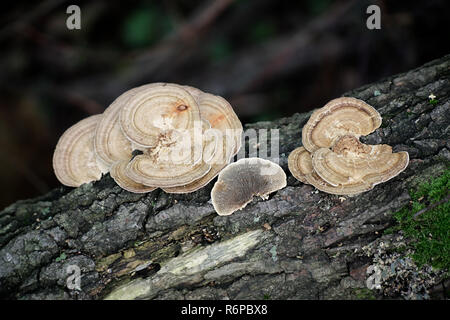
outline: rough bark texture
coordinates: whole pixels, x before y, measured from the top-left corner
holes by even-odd
[[[107,175],[99,181],[73,189],[61,187],[39,198],[17,202],[0,212],[0,295],[5,298],[36,299],[96,299],[107,298],[182,299],[307,299],[358,298],[358,289],[365,288],[366,270],[371,258],[357,253],[359,249],[384,237],[382,231],[393,223],[392,214],[410,201],[408,190],[420,182],[440,174],[448,165],[450,158],[450,55],[416,69],[355,90],[344,95],[362,99],[378,109],[383,117],[383,126],[362,141],[372,144],[386,143],[393,146],[395,151],[407,150],[411,159],[409,167],[397,177],[361,195],[345,198],[316,191],[312,186],[303,184],[294,179],[287,169],[287,155],[301,143],[301,129],[311,114],[296,114],[290,118],[245,125],[247,129],[278,128],[280,135],[280,164],[288,175],[288,186],[272,195],[268,200],[255,199],[244,209],[226,217],[217,216],[210,202],[210,193],[213,183],[195,193],[184,195],[170,195],[158,190],[144,195],[125,192]],[[69,290],[66,285],[68,265],[77,265],[81,270],[81,290]],[[433,92],[439,103],[430,104],[428,96]]]

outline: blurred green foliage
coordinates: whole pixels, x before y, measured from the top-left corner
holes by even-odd
[[[331,3],[331,0],[308,0],[307,4],[308,6],[309,12],[314,15],[317,15],[322,13],[327,10]]]
[[[156,6],[145,6],[131,12],[124,20],[122,27],[122,40],[124,44],[131,48],[139,48],[148,46],[153,44],[162,38],[167,34],[171,32],[174,28],[172,21],[167,14]]]
[[[256,43],[261,43],[266,41],[276,35],[276,27],[275,23],[266,20],[262,20],[253,24],[249,31],[248,37],[248,41]]]
[[[213,62],[217,62],[225,59],[231,55],[232,53],[232,47],[230,43],[230,42],[223,38],[218,38],[220,39],[215,39],[209,46],[208,51],[209,59]]]

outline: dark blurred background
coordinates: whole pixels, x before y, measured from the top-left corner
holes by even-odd
[[[100,113],[121,93],[133,87],[146,83],[161,81],[192,85],[205,91],[221,95],[230,101],[243,123],[269,120],[318,107],[349,90],[393,74],[408,70],[449,53],[449,0],[389,1],[353,1],[309,0],[303,1],[235,0],[88,1],[38,1],[3,3],[0,15],[0,209],[17,200],[40,195],[59,185],[52,171],[52,153],[59,137],[70,125],[91,114]],[[66,26],[66,9],[72,3],[81,7],[81,30],[68,30]],[[381,30],[366,29],[367,8],[371,3],[381,7]]]

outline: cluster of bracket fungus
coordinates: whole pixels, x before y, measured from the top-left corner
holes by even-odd
[[[314,112],[302,130],[302,140],[303,146],[292,151],[288,158],[288,166],[293,176],[304,183],[310,184],[322,191],[333,194],[344,195],[356,194],[370,190],[376,185],[392,178],[404,170],[409,162],[409,156],[407,152],[393,153],[390,145],[367,145],[360,142],[358,137],[370,134],[381,125],[382,119],[379,113],[372,107],[363,101],[355,98],[343,97],[331,101],[322,108]]]
[[[236,211],[244,208],[248,203],[252,201],[253,196],[259,196],[263,199],[267,199],[269,194],[285,187],[286,185],[286,175],[280,166],[271,161],[259,158],[243,158],[229,165],[219,173],[218,179],[211,192],[212,203],[216,211],[220,215],[229,215]]]
[[[139,193],[149,192],[159,187],[169,193],[186,193],[195,191],[209,183],[231,160],[240,149],[242,133],[242,125],[229,103],[224,99],[192,87],[166,83],[154,83],[134,88],[122,94],[100,115],[92,116],[79,122],[67,130],[60,138],[54,152],[53,165],[55,173],[60,182],[66,185],[75,187],[100,178],[102,173],[109,172],[118,185],[129,191]]]

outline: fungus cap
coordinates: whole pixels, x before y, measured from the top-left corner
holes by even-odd
[[[128,177],[125,172],[125,169],[129,161],[116,161],[112,166],[110,172],[111,176],[118,185],[122,188],[128,191],[135,193],[145,193],[150,192],[158,188],[154,187],[146,186],[136,182]]]
[[[93,115],[80,121],[65,131],[58,141],[53,156],[53,167],[56,176],[61,183],[68,186],[77,187],[84,183],[100,179],[101,177],[101,171],[98,165],[94,149],[94,141],[95,128],[103,115]]]
[[[374,131],[381,125],[382,119],[378,111],[363,101],[352,97],[342,97],[330,101],[323,107],[314,112],[302,130],[302,141],[303,145],[309,152],[313,152],[320,148],[326,148],[330,147],[342,136],[350,134],[358,138],[363,135],[367,135]]]
[[[230,158],[236,154],[240,150],[243,130],[242,124],[230,104],[222,97],[207,93],[203,93],[199,98],[199,101],[201,117],[207,119],[211,125],[212,128],[219,130],[224,137],[225,138],[226,156]],[[226,159],[227,164],[231,159]]]
[[[199,103],[201,118],[208,120],[212,127],[204,132],[205,139],[211,139],[215,141],[213,154],[207,160],[204,156],[204,161],[211,165],[210,171],[205,175],[189,184],[175,187],[163,188],[166,193],[187,193],[195,191],[203,187],[216,177],[225,166],[230,162],[232,158],[240,149],[243,129],[240,120],[234,112],[230,104],[224,99],[218,96],[202,92],[198,89],[188,87],[191,93],[196,96]],[[192,91],[194,89],[197,91]]]
[[[289,155],[288,162],[289,169],[293,176],[302,182],[312,185],[319,190],[327,193],[339,195],[351,195],[370,190],[373,187],[364,182],[357,182],[347,185],[334,186],[328,183],[319,176],[314,170],[311,155],[303,146],[296,149]]]
[[[102,119],[99,122],[96,128],[94,143],[95,152],[100,159],[100,161],[106,165],[108,169],[117,161],[130,160],[132,156],[132,152],[135,147],[124,134],[120,126],[119,116],[122,109],[126,104],[130,98],[139,92],[163,84],[161,83],[153,83],[131,89],[125,92],[118,97],[104,110]]]
[[[149,186],[165,188],[183,186],[191,183],[201,178],[207,174],[211,168],[211,165],[203,160],[203,154],[208,153],[204,150],[209,150],[215,141],[207,140],[203,140],[203,130],[208,129],[209,123],[203,119],[201,128],[196,127],[196,132],[191,131],[182,135],[183,139],[174,143],[158,145],[157,147],[148,149],[144,154],[134,157],[125,169],[125,174],[134,181]]]
[[[138,92],[128,100],[127,104],[121,109],[120,116],[120,123],[122,130],[127,138],[134,143],[145,148],[153,147],[157,146],[162,138],[167,140],[167,134],[174,142],[180,137],[172,134],[177,129],[182,130],[191,129],[196,121],[200,121],[200,114],[197,102],[191,94],[180,86],[171,84],[160,84]]]
[[[311,157],[310,153],[303,147],[298,147],[289,154],[288,159],[288,167],[293,176],[300,181],[304,183],[307,183],[306,176],[307,174],[311,174],[313,171]]]
[[[235,211],[244,208],[248,203],[252,201],[253,196],[259,196],[266,200],[268,195],[273,192],[286,187],[286,175],[280,166],[275,163],[268,160],[257,158],[244,158],[227,166],[219,174],[218,179],[211,192],[212,203],[216,211],[220,215],[230,215]]]
[[[407,152],[392,153],[392,148],[387,145],[365,145],[360,142],[354,137],[344,137],[340,139],[339,143],[345,140],[342,144],[346,144],[349,148],[335,148],[331,150],[327,148],[321,148],[315,151],[312,155],[312,166],[317,174],[325,181],[332,186],[349,185],[359,183],[369,184],[372,187],[378,184],[386,181],[394,177],[404,170],[407,166],[409,161],[409,157]]]
[[[163,188],[166,187],[172,187],[186,185],[206,175],[211,168],[211,166],[201,161],[193,165],[179,164],[174,164],[170,162],[157,161],[145,155],[138,155],[128,164],[125,170],[126,175],[133,180],[144,185]]]

